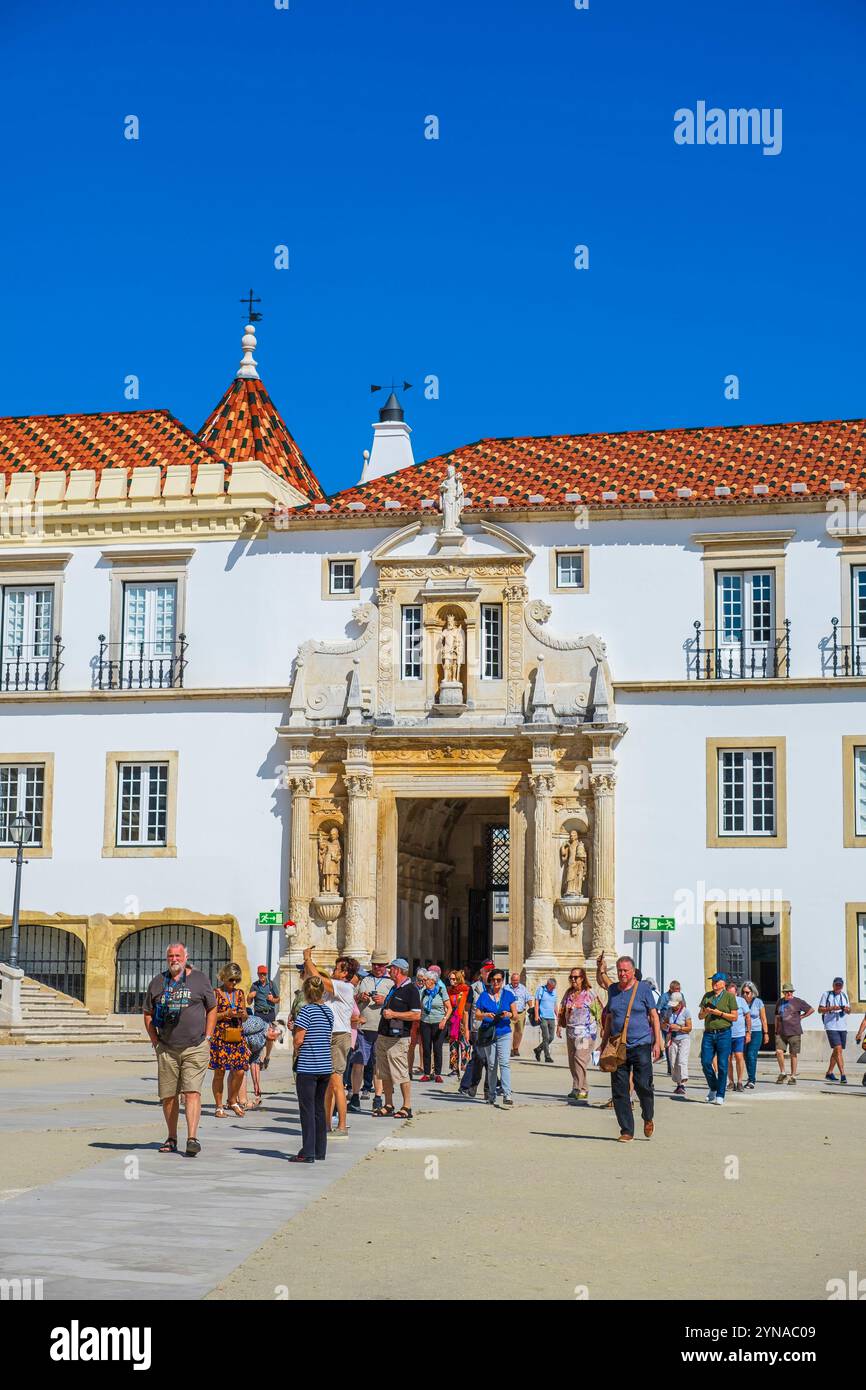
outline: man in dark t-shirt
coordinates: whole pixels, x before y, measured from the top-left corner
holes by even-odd
[[[158,1094],[163,1107],[168,1133],[159,1152],[172,1153],[177,1152],[177,1133],[179,1110],[179,1095],[183,1093],[188,1134],[186,1155],[194,1158],[201,1150],[197,1132],[201,1109],[201,1090],[210,1059],[210,1041],[216,1019],[216,996],[210,981],[202,972],[193,969],[188,965],[186,948],[180,943],[172,943],[166,951],[167,970],[151,980],[146,992],[143,1011],[145,1028],[156,1051],[158,1070]]]
[[[376,1043],[376,1072],[383,1084],[385,1104],[382,1110],[375,1112],[378,1116],[391,1116],[398,1118],[411,1118],[411,1085],[408,1062],[409,1041],[413,1022],[419,1021],[421,1016],[421,1001],[420,992],[410,978],[408,961],[397,957],[391,964],[389,971],[393,986],[383,1004]],[[402,1107],[395,1112],[393,1108],[393,1097],[395,1084],[401,1085]]]
[[[611,1091],[614,1110],[620,1127],[620,1142],[631,1142],[634,1138],[634,1118],[630,1097],[632,1083],[640,1105],[646,1139],[651,1138],[654,1131],[654,1101],[653,1064],[661,1055],[661,1034],[655,996],[648,983],[638,980],[633,958],[624,956],[616,961],[617,983],[609,983],[607,1006],[603,1015],[602,1051],[607,1042],[625,1032],[626,1059],[623,1065],[611,1073]],[[603,967],[603,958],[599,957],[599,972]]]

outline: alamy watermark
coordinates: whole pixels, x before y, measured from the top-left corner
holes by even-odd
[[[729,108],[708,107],[704,100],[698,100],[695,109],[679,108],[674,114],[674,141],[681,145],[761,145],[763,155],[779,155],[782,150],[782,108]]]

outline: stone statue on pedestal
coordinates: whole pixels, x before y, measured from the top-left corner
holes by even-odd
[[[461,478],[457,473],[453,463],[448,463],[445,477],[439,487],[442,516],[441,532],[444,534],[461,535],[460,518],[465,501],[465,496]]]
[[[463,631],[457,622],[455,614],[448,612],[440,641],[440,651],[443,673],[441,685],[452,685],[460,682],[460,672],[463,665],[465,648]]]
[[[587,868],[587,854],[586,849],[576,830],[572,829],[569,833],[568,841],[562,844],[560,850],[560,857],[563,867],[563,897],[582,897]]]
[[[334,827],[328,832],[319,832],[318,862],[320,893],[324,895],[339,895],[342,859],[342,848],[338,829]]]

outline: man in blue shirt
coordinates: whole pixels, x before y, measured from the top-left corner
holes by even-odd
[[[628,1020],[625,1063],[611,1074],[611,1090],[614,1109],[620,1128],[620,1142],[631,1142],[634,1138],[634,1118],[630,1098],[630,1084],[631,1080],[640,1103],[645,1137],[649,1139],[654,1131],[653,1063],[661,1057],[662,1043],[655,994],[647,982],[637,980],[632,957],[620,957],[616,964],[618,983],[610,985],[601,1043],[602,1052],[608,1041],[622,1033]]]
[[[550,1053],[550,1044],[554,1038],[557,1014],[557,1004],[556,981],[554,977],[549,977],[545,984],[539,987],[535,994],[533,1002],[536,1020],[541,1027],[541,1041],[534,1050],[535,1061],[540,1061],[540,1053],[544,1051],[544,1062],[553,1064],[553,1059]]]
[[[529,990],[521,981],[519,974],[515,972],[511,974],[509,987],[517,1002],[517,1012],[513,1023],[511,1057],[519,1056],[519,1051],[525,1027],[527,1011],[531,997]]]

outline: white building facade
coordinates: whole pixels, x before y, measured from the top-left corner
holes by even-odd
[[[134,1012],[170,938],[187,937],[193,959],[214,972],[229,957],[254,970],[269,948],[257,914],[272,908],[291,926],[274,935],[271,962],[286,974],[310,941],[326,962],[344,949],[364,960],[375,948],[448,965],[494,957],[535,981],[607,952],[639,953],[633,917],[674,918],[675,931],[643,937],[644,974],[675,976],[694,1002],[717,965],[754,980],[771,1005],[788,979],[811,1004],[841,974],[856,1013],[866,1008],[866,543],[864,421],[523,440],[487,440],[416,465],[397,397],[385,404],[361,484],[326,498],[258,378],[249,328],[240,373],[197,436],[164,411],[0,421],[5,471],[0,692],[0,855],[13,858],[12,822],[23,813],[33,829],[23,876],[21,967],[99,1013]],[[0,959],[9,959],[9,911],[0,922]]]

